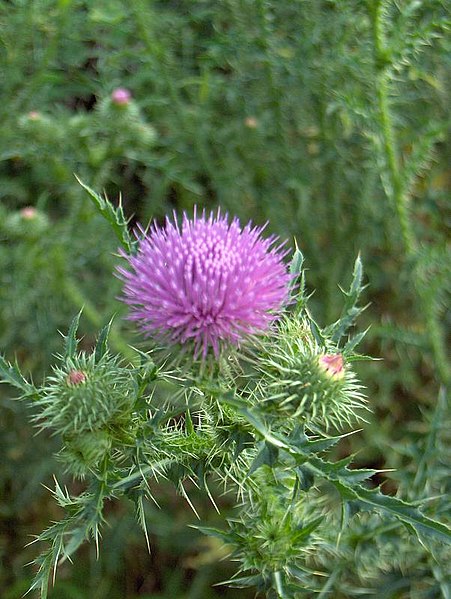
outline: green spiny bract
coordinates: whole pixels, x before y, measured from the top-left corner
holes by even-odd
[[[25,239],[34,240],[42,236],[49,229],[49,219],[45,213],[30,206],[15,212],[5,215],[3,222],[0,222],[0,231],[12,239]]]
[[[68,436],[103,430],[107,427],[118,427],[129,421],[134,401],[133,381],[131,371],[121,366],[117,357],[106,354],[96,363],[94,354],[79,353],[72,358],[65,359],[60,366],[53,369],[53,375],[48,377],[41,396],[36,405],[43,410],[36,418],[41,428],[51,428],[61,434]]]
[[[49,377],[36,404],[42,410],[35,418],[41,428],[50,428],[62,435],[64,445],[58,456],[75,476],[85,476],[90,469],[98,467],[102,461],[110,452],[115,439],[121,439],[131,421],[135,395],[133,385],[132,372],[121,366],[118,359],[107,354],[97,361],[94,354],[79,353],[70,358],[62,358],[60,366],[54,368],[53,375]]]
[[[239,575],[228,582],[231,586],[241,587],[256,586],[258,590],[267,592],[268,597],[291,597],[286,592],[296,580],[302,579],[303,588],[307,589],[313,582],[313,574],[306,565],[324,543],[318,530],[324,521],[321,511],[315,513],[306,502],[296,500],[295,477],[281,471],[277,473],[265,465],[255,473],[245,501],[246,506],[238,518],[228,520],[229,529],[223,532],[216,529],[199,528],[208,534],[212,534],[222,539],[231,550],[232,555],[240,564]]]
[[[58,457],[66,466],[69,471],[75,476],[82,477],[86,475],[88,471],[99,466],[104,458],[109,454],[112,444],[112,438],[108,431],[105,430],[89,431],[72,435],[64,435],[65,444]]]
[[[308,319],[295,314],[285,316],[280,322],[273,341],[262,346],[264,350],[255,363],[257,369],[261,374],[261,380],[257,387],[256,396],[265,411],[276,416],[298,418],[306,424],[314,424],[337,428],[352,422],[360,418],[359,411],[366,406],[362,387],[342,355],[327,339],[315,337]]]

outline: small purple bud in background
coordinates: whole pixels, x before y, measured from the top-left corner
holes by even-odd
[[[83,372],[79,370],[73,370],[71,371],[70,371],[66,378],[66,383],[69,385],[77,386],[83,383],[87,380],[86,374]]]
[[[132,94],[129,90],[125,88],[119,87],[114,90],[111,94],[111,99],[113,103],[118,106],[125,106],[129,104],[132,98]]]
[[[41,113],[37,111],[33,110],[35,111],[30,111],[27,116],[28,116],[28,119],[32,121],[36,121],[40,120],[41,116]]]
[[[21,209],[20,212],[21,217],[25,220],[31,220],[35,219],[37,215],[37,211],[35,207],[29,206],[28,206]]]
[[[343,377],[345,372],[344,367],[344,362],[342,354],[324,354],[319,357],[319,364],[322,369],[328,375],[333,378],[338,379]]]
[[[265,239],[261,235],[264,227],[254,227],[249,223],[243,228],[235,217],[232,221],[218,211],[216,215],[203,213],[200,217],[195,214],[192,220],[184,215],[181,227],[167,219],[164,227],[154,225],[149,234],[142,239],[137,256],[125,256],[133,272],[118,268],[124,283],[124,301],[131,306],[130,319],[138,321],[141,328],[147,335],[162,339],[171,344],[194,342],[194,357],[201,355],[204,360],[210,348],[218,356],[223,343],[238,346],[246,335],[265,332],[286,302],[291,278],[283,261],[286,252],[274,236]]]

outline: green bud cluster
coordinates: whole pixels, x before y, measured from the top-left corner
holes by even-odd
[[[257,396],[266,411],[282,417],[298,418],[305,424],[314,424],[337,428],[351,423],[360,417],[359,412],[365,405],[362,387],[341,353],[327,339],[315,337],[311,325],[307,318],[296,315],[286,315],[279,324],[275,338],[256,363],[257,368],[261,375]]]
[[[152,147],[155,143],[156,139],[156,131],[154,127],[144,119],[138,106],[133,99],[123,105],[118,105],[113,101],[111,97],[106,97],[100,102],[96,108],[96,122],[99,132],[108,131],[111,127],[113,121],[116,134],[110,142],[112,141],[114,145],[118,144],[130,154],[137,151],[139,149]]]
[[[228,530],[223,532],[213,529],[200,529],[205,532],[220,537],[232,550],[232,555],[240,564],[240,571],[245,575],[227,582],[233,586],[256,586],[259,591],[268,593],[274,588],[279,594],[268,594],[267,597],[285,597],[288,589],[295,580],[301,580],[305,585],[310,582],[311,574],[305,564],[320,550],[324,551],[322,537],[318,532],[324,519],[321,513],[311,513],[304,502],[299,501],[294,504],[291,480],[283,481],[284,473],[279,477],[274,477],[274,470],[265,465],[254,476],[255,490],[251,490],[247,509],[243,510],[239,518],[228,520]]]
[[[59,456],[61,460],[72,474],[79,477],[83,477],[91,469],[96,468],[110,452],[112,444],[112,439],[110,433],[105,430],[100,430],[96,431],[89,431],[75,435],[64,435],[65,445]]]
[[[37,404],[41,410],[35,419],[42,428],[50,428],[62,435],[65,445],[60,455],[62,459],[75,475],[83,475],[88,469],[98,465],[102,458],[109,452],[114,438],[122,428],[129,425],[134,401],[133,383],[130,370],[122,367],[117,359],[105,354],[99,361],[95,361],[95,354],[88,355],[81,353],[63,360],[61,366],[54,368],[53,374],[47,380]]]
[[[39,401],[42,411],[39,417],[39,421],[43,427],[50,427],[61,433],[77,434],[89,431],[97,431],[108,425],[119,424],[130,416],[133,400],[131,385],[130,371],[120,366],[117,358],[106,355],[97,363],[93,354],[89,355],[82,353],[65,361],[62,367],[55,367],[52,376],[48,377],[43,395]]]
[[[26,239],[35,239],[39,237],[49,229],[49,219],[45,213],[31,206],[29,206],[17,211],[13,212],[5,216],[3,221],[0,225],[1,229],[9,238]]]

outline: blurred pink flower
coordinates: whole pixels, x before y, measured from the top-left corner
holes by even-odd
[[[132,96],[131,92],[125,88],[120,87],[113,90],[111,96],[112,102],[117,105],[121,106],[129,104],[130,100],[131,100]]]
[[[20,212],[21,217],[26,220],[31,220],[35,218],[37,214],[37,212],[36,208],[31,206],[28,206],[21,209]]]

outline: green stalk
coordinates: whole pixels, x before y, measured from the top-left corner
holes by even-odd
[[[399,154],[399,146],[394,125],[389,95],[390,85],[390,73],[388,68],[390,64],[390,53],[385,41],[383,17],[384,0],[369,0],[368,4],[372,27],[374,58],[377,71],[376,97],[383,152],[387,167],[391,190],[386,192],[394,207],[400,228],[406,258],[413,266],[411,273],[420,309],[424,316],[426,328],[430,346],[440,380],[446,385],[450,379],[450,370],[444,345],[443,334],[435,311],[422,290],[422,283],[419,279],[416,269],[418,243],[411,220],[408,207],[410,199],[403,183],[402,168]]]
[[[398,147],[389,100],[389,92],[388,51],[385,45],[382,15],[382,2],[376,0],[370,8],[370,13],[372,17],[372,27],[375,61],[378,71],[376,91],[377,104],[384,152],[391,184],[391,197],[398,219],[406,254],[409,258],[414,252],[416,245],[411,223],[409,216],[408,203],[409,199],[404,191],[402,180]]]

